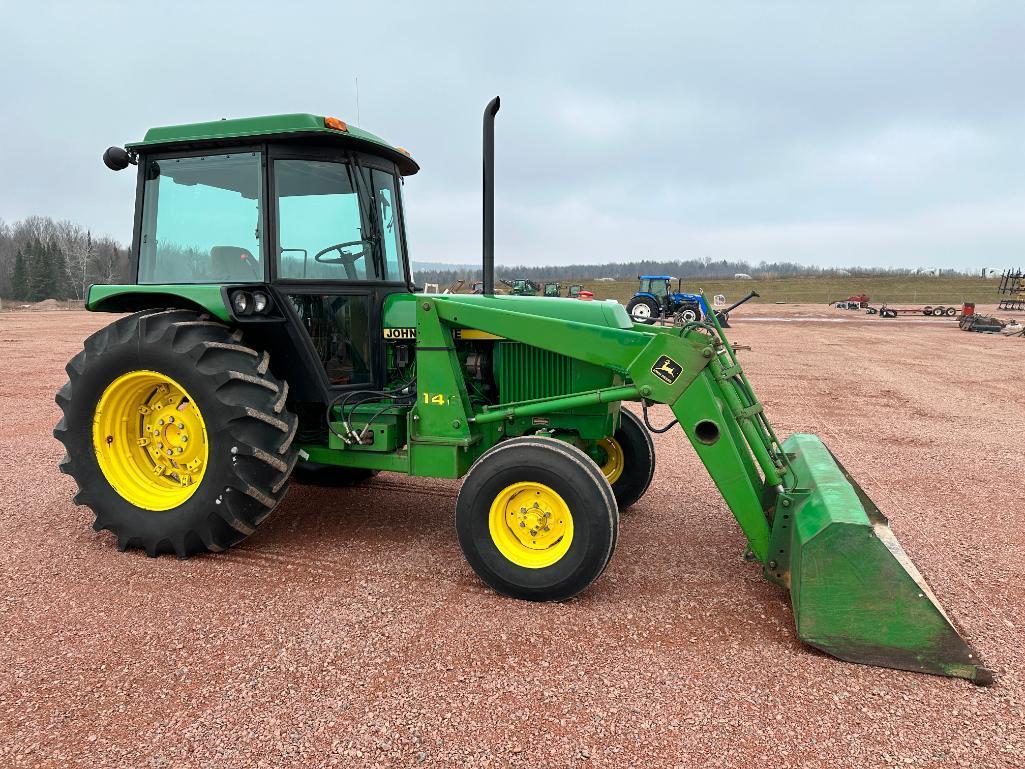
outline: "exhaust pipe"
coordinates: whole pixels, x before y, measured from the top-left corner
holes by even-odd
[[[494,119],[500,107],[500,99],[497,95],[485,108],[483,119],[483,236],[482,295],[494,295],[495,284],[494,277]]]

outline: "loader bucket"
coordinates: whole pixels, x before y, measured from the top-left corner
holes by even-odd
[[[811,435],[792,435],[784,444],[797,485],[781,496],[774,517],[771,552],[765,575],[786,585],[789,565],[789,586],[798,635],[805,642],[840,659],[858,663],[964,678],[982,686],[992,683],[992,673],[982,666],[982,660],[960,635],[923,578],[895,538],[886,519],[818,437]]]

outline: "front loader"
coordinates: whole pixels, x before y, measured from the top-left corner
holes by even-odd
[[[139,546],[150,556],[224,550],[250,536],[286,494],[289,480],[338,486],[370,482],[381,470],[423,477],[463,478],[454,515],[462,553],[482,580],[504,595],[536,601],[566,600],[599,578],[615,550],[620,512],[645,495],[655,467],[652,433],[679,426],[715,482],[768,580],[789,590],[799,635],[806,643],[849,661],[990,682],[993,676],[960,635],[896,540],[884,516],[813,434],[778,439],[715,315],[673,327],[636,324],[616,302],[553,302],[543,297],[496,295],[494,273],[493,128],[498,98],[484,112],[484,279],[481,295],[416,295],[411,280],[403,225],[402,178],[419,170],[407,152],[336,118],[301,113],[151,129],[142,142],[106,151],[104,161],[115,170],[135,165],[138,183],[133,248],[134,284],[90,287],[87,307],[94,311],[128,313],[92,336],[67,367],[69,381],[56,396],[64,415],[54,432],[68,450],[60,467],[78,483],[77,503],[92,507],[96,529],[112,531],[120,549]],[[653,404],[667,404],[675,420],[653,427],[648,413]]]

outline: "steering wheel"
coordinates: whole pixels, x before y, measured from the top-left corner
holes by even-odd
[[[314,256],[315,261],[327,264],[352,263],[364,254],[363,249],[358,253],[352,253],[344,251],[343,249],[353,246],[359,245],[364,246],[373,242],[368,239],[361,239],[352,241],[339,243],[330,246],[316,253]],[[325,254],[336,250],[340,253],[337,257],[329,258],[322,258]]]

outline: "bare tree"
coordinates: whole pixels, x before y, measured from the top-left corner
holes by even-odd
[[[53,242],[63,254],[64,258],[63,264],[68,284],[76,299],[83,299],[89,283],[89,277],[92,265],[96,258],[96,250],[90,233],[80,226],[69,221],[60,221],[53,225]]]

